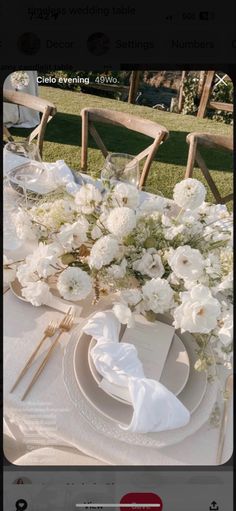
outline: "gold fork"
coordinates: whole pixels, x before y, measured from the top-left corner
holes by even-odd
[[[72,328],[74,320],[74,315],[70,314],[70,308],[68,312],[66,315],[65,315],[58,327],[60,331],[57,337],[56,338],[53,342],[51,346],[43,360],[30,383],[27,388],[21,400],[22,401],[24,400],[39,377],[44,368],[57,345],[59,340],[61,336],[64,332],[67,332]]]
[[[227,397],[224,403],[224,406],[222,419],[220,429],[218,448],[217,452],[216,463],[217,465],[221,464],[223,452],[224,445],[225,441],[226,429],[228,421],[229,412],[230,400],[232,395],[233,389],[233,374],[229,374],[226,380],[225,387],[225,392],[227,393]]]
[[[27,361],[24,367],[17,378],[13,386],[10,391],[10,393],[12,393],[27,371],[37,354],[44,342],[48,337],[53,337],[56,332],[58,328],[58,324],[52,321],[47,326],[44,332],[44,333],[43,337],[34,351]]]

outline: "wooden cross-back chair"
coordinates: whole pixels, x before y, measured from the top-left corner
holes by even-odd
[[[3,100],[4,102],[26,107],[37,111],[42,114],[39,125],[32,131],[27,139],[30,142],[37,137],[37,146],[40,154],[42,157],[43,143],[44,139],[45,131],[47,124],[52,118],[56,114],[57,110],[54,104],[49,101],[39,97],[30,94],[12,90],[3,90]],[[7,140],[12,141],[13,139],[6,126],[4,126],[4,136]]]
[[[134,116],[126,113],[108,109],[92,108],[85,108],[81,111],[82,123],[82,141],[81,164],[82,169],[85,173],[87,170],[88,143],[88,133],[89,131],[105,158],[109,153],[97,130],[94,125],[94,122],[98,122],[112,125],[121,126],[133,131],[134,131],[148,136],[155,140],[149,146],[137,155],[134,155],[139,162],[145,158],[146,158],[139,182],[139,188],[142,188],[145,184],[151,165],[159,145],[167,139],[169,134],[168,130],[164,127],[152,121]]]
[[[188,134],[186,140],[189,145],[188,160],[186,169],[185,178],[192,177],[195,163],[195,161],[203,174],[215,198],[217,203],[225,203],[233,199],[233,193],[231,193],[226,196],[222,196],[212,177],[208,168],[200,152],[199,147],[206,147],[211,149],[215,149],[222,148],[228,151],[233,152],[233,136],[229,136],[217,135],[206,133],[197,132],[193,132]]]

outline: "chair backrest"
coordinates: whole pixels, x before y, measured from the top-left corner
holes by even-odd
[[[30,142],[37,137],[37,144],[40,154],[42,155],[43,142],[46,126],[47,124],[57,112],[55,105],[49,101],[39,97],[30,94],[17,91],[7,90],[3,90],[3,100],[4,102],[26,107],[37,111],[42,114],[41,119],[39,124],[31,133],[28,138]],[[7,134],[8,129],[3,131]]]
[[[159,145],[167,139],[169,134],[168,130],[163,126],[155,122],[126,113],[108,109],[92,108],[85,108],[81,111],[82,121],[82,144],[81,165],[83,170],[87,171],[87,158],[88,130],[105,157],[108,155],[108,151],[98,132],[93,123],[98,122],[123,127],[150,137],[154,139],[153,143],[137,155],[134,155],[137,160],[140,161],[146,158],[140,180],[139,185],[140,189],[145,183],[152,162]]]

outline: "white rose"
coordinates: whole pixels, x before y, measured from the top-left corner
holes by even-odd
[[[138,206],[139,200],[139,192],[136,187],[133,186],[125,183],[118,183],[114,188],[114,189],[112,193],[113,202],[115,206],[119,205],[120,206],[126,206],[132,209],[134,209]]]
[[[40,306],[49,302],[52,296],[50,292],[49,287],[47,283],[40,281],[36,281],[38,282],[29,282],[26,287],[22,287],[22,296],[33,305],[36,306]]]
[[[98,270],[104,266],[109,265],[119,252],[119,246],[118,241],[111,236],[107,235],[102,237],[95,242],[91,250],[89,258],[89,266]]]
[[[206,194],[206,190],[204,186],[201,182],[197,180],[192,178],[188,178],[183,180],[175,185],[173,196],[175,203],[182,208],[187,209],[193,210],[197,208],[202,204],[205,199]]]
[[[78,208],[78,210],[85,214],[89,214],[93,213],[95,209],[102,201],[102,196],[99,190],[93,185],[89,183],[83,185],[76,194],[75,197],[75,202]]]
[[[106,224],[109,231],[114,235],[120,238],[122,238],[126,236],[135,228],[136,224],[136,216],[133,210],[127,207],[115,207],[110,213],[107,218]]]
[[[144,302],[144,309],[148,311],[151,310],[156,313],[163,313],[168,310],[172,306],[173,302],[173,290],[165,279],[157,278],[153,279],[145,283],[142,289],[143,298]]]
[[[84,271],[79,268],[75,267],[69,267],[62,272],[59,276],[57,283],[57,287],[62,297],[67,300],[72,301],[77,301],[85,299],[89,295],[92,290],[92,282],[90,276]]]
[[[122,303],[115,303],[112,309],[115,315],[120,322],[120,323],[125,324],[127,324],[128,329],[129,328],[134,326],[134,319],[131,311],[129,307],[126,305]]]
[[[190,248],[192,247],[187,245],[178,247],[175,251],[170,254],[168,261],[170,266],[176,275],[176,276],[185,280],[197,280],[203,274],[204,264],[204,260],[199,250]]]
[[[220,314],[220,305],[217,299],[214,299],[208,287],[199,284],[190,289],[192,291],[180,293],[180,296],[182,301],[181,305],[176,308],[174,312],[174,325],[176,329],[181,328],[181,332],[188,331],[194,333],[209,333],[216,327],[218,318]]]
[[[147,275],[152,278],[161,277],[164,273],[164,267],[162,263],[161,257],[156,253],[150,253],[148,250],[142,257],[142,258],[134,262],[133,265],[134,270],[137,271],[142,274]]]

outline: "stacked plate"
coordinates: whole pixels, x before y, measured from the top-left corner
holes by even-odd
[[[82,327],[89,320],[85,320],[72,335],[71,341],[68,345],[64,359],[64,378],[70,396],[79,410],[97,430],[109,436],[134,444],[160,447],[178,442],[198,429],[208,418],[215,402],[218,386],[214,383],[208,384],[207,373],[195,371],[194,365],[198,357],[196,342],[190,334],[175,333],[169,349],[159,381],[175,394],[182,403],[187,407],[191,414],[191,419],[189,425],[173,430],[159,433],[135,434],[122,431],[119,425],[129,425],[133,412],[128,390],[110,383],[102,378],[95,368],[91,354],[92,349],[96,342],[94,339],[82,332]],[[130,338],[135,339],[137,333],[143,325],[143,316],[137,316],[134,328],[128,330],[128,343]],[[154,344],[155,336],[153,337],[153,325],[147,323],[145,327],[145,338],[152,334]],[[171,324],[171,319],[160,315],[157,321],[167,324]],[[158,339],[158,324],[157,322],[156,336]],[[153,375],[144,373],[148,378]],[[153,344],[153,351],[155,354],[155,348]]]

